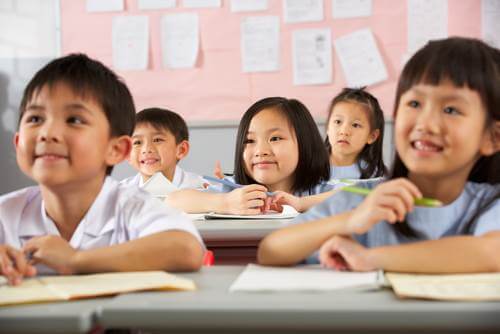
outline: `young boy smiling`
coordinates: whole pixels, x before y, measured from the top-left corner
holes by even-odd
[[[204,247],[197,231],[186,216],[133,187],[122,185],[108,177],[114,165],[125,159],[131,150],[130,136],[134,127],[135,108],[129,91],[114,73],[100,63],[80,54],[58,58],[40,70],[26,87],[20,108],[21,113],[17,132],[14,139],[17,161],[22,171],[36,182],[39,186],[26,188],[0,197],[0,271],[11,284],[19,284],[24,276],[32,276],[47,269],[63,274],[120,271],[151,270],[196,270],[201,266]]]

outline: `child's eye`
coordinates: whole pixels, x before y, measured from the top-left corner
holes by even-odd
[[[164,138],[155,138],[154,137],[153,142],[158,143],[165,141],[162,139]]]
[[[133,146],[138,146],[142,144],[140,140],[134,140],[132,143]]]
[[[270,138],[270,141],[278,141],[283,139],[283,138],[278,136],[274,136]]]
[[[84,124],[84,122],[82,118],[74,116],[67,118],[67,122],[71,124]]]
[[[251,144],[255,142],[253,139],[246,139],[244,142],[244,144]]]
[[[418,101],[414,100],[410,100],[407,104],[409,107],[413,108],[417,108],[421,105],[420,104]]]
[[[334,120],[333,122],[336,126],[337,125],[341,124],[341,121],[337,119],[338,120]]]
[[[42,121],[42,117],[35,115],[30,115],[32,116],[28,116],[25,121],[27,123],[32,123],[37,124],[41,122]]]
[[[447,114],[453,115],[457,115],[461,113],[454,107],[445,107],[443,111]]]
[[[352,127],[353,126],[355,128],[362,128],[362,125],[358,123],[353,123]]]

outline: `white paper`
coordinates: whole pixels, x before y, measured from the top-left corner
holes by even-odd
[[[289,23],[309,22],[313,22],[322,21],[324,17],[323,6],[323,0],[284,0],[283,4],[284,8],[284,22]]]
[[[241,42],[242,66],[243,72],[266,72],[279,70],[279,41],[280,43],[279,18],[276,16],[259,16],[257,17],[248,17],[243,20],[241,24]]]
[[[376,271],[370,272],[340,272],[323,268],[318,265],[310,265],[285,268],[281,267],[269,267],[249,264],[233,283],[229,289],[230,292],[251,292],[274,291],[326,291],[349,288],[354,288],[362,290],[376,289],[382,285],[383,279],[381,273]]]
[[[116,69],[123,70],[147,70],[148,62],[149,28],[148,16],[118,16],[113,18],[112,25],[112,38],[113,60],[113,65]]]
[[[199,22],[198,15],[194,13],[183,13],[181,14],[173,14],[163,16],[161,22],[161,39],[163,66],[169,68],[193,68],[196,63],[199,51]]]
[[[221,7],[221,0],[183,0],[183,7],[188,8],[212,8]]]
[[[429,40],[446,38],[448,34],[447,28],[448,24],[448,5],[447,0],[408,0],[408,52],[413,53],[426,44]]]
[[[264,11],[268,9],[268,0],[231,0],[231,12],[243,12],[260,11]]]
[[[482,20],[482,37],[484,41],[497,48],[500,48],[500,0],[482,0],[481,14]]]
[[[337,19],[342,18],[367,17],[372,15],[372,0],[332,0],[332,17]]]
[[[204,215],[204,219],[250,219],[254,220],[257,219],[262,220],[277,219],[288,219],[295,218],[299,214],[293,207],[286,205],[283,206],[283,211],[279,213],[280,212],[272,212],[256,215],[246,215],[226,214],[208,213]]]
[[[359,87],[366,86],[386,80],[388,77],[386,69],[372,33],[370,29],[362,29],[339,38],[334,41],[335,48],[340,61],[347,83],[349,87]]]
[[[175,8],[176,6],[176,0],[138,0],[138,8],[141,10],[145,10],[164,9]]]
[[[157,172],[150,177],[143,185],[142,189],[147,191],[156,197],[166,197],[170,193],[179,189],[169,181],[161,172]]]
[[[124,9],[124,4],[123,0],[87,0],[86,3],[86,8],[87,12],[102,12],[123,11]]]
[[[328,84],[332,81],[332,51],[331,34],[330,29],[306,29],[293,32],[292,54],[293,58],[293,81],[294,85]]]

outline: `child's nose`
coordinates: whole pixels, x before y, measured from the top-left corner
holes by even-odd
[[[418,115],[416,120],[415,129],[420,132],[429,133],[435,134],[439,132],[440,126],[442,120],[441,113],[434,111],[436,110],[432,106],[428,106],[423,108],[423,109]]]
[[[270,151],[270,147],[268,143],[266,142],[260,142],[262,143],[257,143],[255,150],[255,155],[258,156],[268,155]]]
[[[60,125],[53,121],[46,121],[40,129],[39,136],[39,140],[45,142],[60,142],[61,140],[61,130]]]

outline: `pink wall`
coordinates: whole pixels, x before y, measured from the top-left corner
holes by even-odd
[[[292,86],[291,34],[294,29],[331,27],[333,40],[356,30],[368,27],[372,30],[388,71],[389,79],[382,83],[369,87],[369,91],[378,97],[387,115],[391,114],[396,83],[401,67],[401,59],[406,50],[406,0],[373,0],[373,14],[370,18],[344,19],[331,19],[331,0],[324,0],[325,19],[321,22],[298,24],[281,24],[281,70],[277,72],[253,74],[245,74],[241,72],[240,41],[240,21],[244,16],[277,15],[282,18],[282,0],[269,0],[269,10],[265,12],[241,13],[231,13],[229,0],[222,0],[224,7],[216,9],[181,9],[181,0],[177,0],[178,8],[158,11],[138,11],[136,0],[125,0],[127,11],[115,13],[86,13],[84,0],[61,0],[61,21],[62,53],[84,52],[112,67],[111,29],[113,15],[149,15],[150,25],[150,44],[149,67],[147,71],[118,71],[132,91],[138,109],[154,106],[168,107],[181,114],[189,121],[239,120],[243,112],[257,99],[276,95],[297,98],[307,105],[315,117],[323,118],[331,98],[345,86],[345,79],[337,57],[333,50],[333,83],[329,85],[309,86]],[[165,14],[194,11],[199,12],[201,45],[197,67],[193,69],[180,69],[174,70],[162,68],[160,45],[160,17]],[[448,0],[448,32],[450,36],[455,35],[479,37],[481,32],[480,15],[480,0]]]

